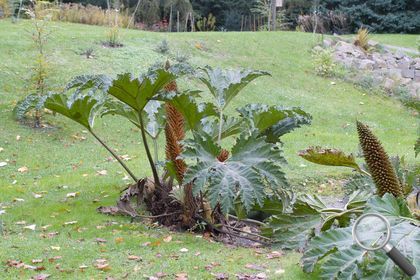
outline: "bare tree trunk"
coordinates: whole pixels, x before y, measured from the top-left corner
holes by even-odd
[[[169,23],[168,30],[170,32],[172,32],[172,15],[173,7],[171,4],[170,11]]]
[[[180,32],[180,18],[179,20],[180,14],[178,10],[177,11],[177,32]]]
[[[135,15],[137,12],[139,6],[141,2],[141,0],[138,0],[137,4],[131,18],[130,19],[128,24],[127,25],[127,29],[129,28],[131,23],[133,22]]]
[[[245,16],[241,15],[241,33],[243,31],[243,27],[244,17]]]
[[[276,31],[276,17],[277,13],[276,11],[277,9],[276,4],[276,0],[272,0],[271,3],[271,31]]]
[[[193,13],[191,13],[191,16],[192,20],[191,24],[192,28],[191,26],[191,32],[195,32],[195,19]]]

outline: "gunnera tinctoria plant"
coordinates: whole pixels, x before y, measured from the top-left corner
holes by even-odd
[[[357,122],[357,129],[360,143],[366,163],[376,186],[378,194],[382,196],[387,192],[392,194],[397,197],[403,195],[403,190],[401,184],[400,184],[395,171],[391,163],[387,154],[378,139],[366,125],[360,122]]]

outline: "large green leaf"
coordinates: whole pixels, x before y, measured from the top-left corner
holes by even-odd
[[[102,103],[98,102],[96,99],[89,96],[72,100],[72,102],[69,101],[67,96],[62,94],[52,94],[45,100],[45,107],[50,110],[57,113],[61,114],[77,122],[88,129],[91,130],[94,125],[94,121],[97,114]]]
[[[355,158],[352,154],[347,155],[340,150],[336,149],[326,149],[318,146],[316,147],[310,147],[307,149],[299,152],[299,156],[313,163],[320,164],[320,165],[337,166],[349,167],[360,171],[360,166],[356,163]]]
[[[350,195],[349,199],[344,208],[334,208],[330,207],[318,196],[304,195],[299,197],[294,204],[291,213],[275,213],[267,222],[267,226],[263,231],[267,236],[271,236],[276,243],[282,248],[295,249],[301,249],[312,236],[320,230],[325,231],[331,228],[336,224],[341,227],[347,227],[355,216],[362,214],[364,205],[371,194],[367,192],[359,190]],[[269,213],[273,212],[270,204],[267,204]],[[259,210],[266,211],[262,206]]]
[[[301,260],[303,267],[306,272],[311,272],[317,264],[321,267],[321,274],[324,279],[353,279],[352,275],[362,275],[363,279],[400,279],[404,275],[382,251],[368,252],[353,245],[353,239],[351,233],[351,225],[350,227],[329,230],[312,239]],[[405,201],[390,194],[385,194],[382,198],[378,196],[374,196],[368,200],[364,213],[378,213],[383,215],[390,221],[392,233],[390,243],[403,253],[414,265],[418,267],[420,263],[420,223],[412,218]],[[366,241],[373,242],[376,234],[365,234],[361,237]],[[420,275],[416,275],[413,279],[420,279]],[[318,261],[325,259],[325,261],[320,262]]]
[[[242,119],[229,116],[223,116],[221,139],[224,139],[228,137],[240,134],[245,129]],[[212,117],[203,118],[201,123],[203,127],[204,132],[212,136],[214,140],[217,140],[219,131],[219,127],[218,120]]]
[[[17,120],[21,120],[25,118],[27,113],[28,113],[33,110],[41,110],[44,106],[45,101],[48,96],[49,95],[40,96],[35,93],[27,95],[24,99],[23,99],[17,103],[13,110],[14,115]]]
[[[106,93],[112,83],[112,78],[105,75],[80,75],[82,76],[77,76],[72,79],[65,87],[65,91],[73,91],[69,99],[71,101],[86,96],[84,95],[92,96],[99,100],[106,98]]]
[[[277,146],[266,142],[264,137],[257,137],[257,132],[251,135],[242,134],[237,140],[231,151],[231,157],[224,162],[220,162],[217,158],[220,154],[221,148],[214,143],[212,136],[206,134],[203,136],[196,135],[195,140],[187,141],[185,147],[186,149],[183,155],[186,158],[194,159],[195,163],[190,164],[185,178],[185,182],[194,182],[194,193],[203,192],[208,195],[210,202],[213,207],[220,202],[222,209],[225,213],[234,208],[234,203],[235,199],[239,198],[246,210],[250,211],[255,204],[262,205],[268,194],[264,188],[266,187],[273,192],[282,193],[282,188],[287,185],[286,179],[278,164],[284,160]]]
[[[161,103],[155,100],[150,100],[147,104],[141,114],[142,114],[143,120],[146,120],[145,130],[148,135],[153,139],[157,139],[164,127],[165,121],[165,116],[164,109]],[[107,100],[104,106],[104,110],[102,111],[101,116],[112,115],[118,115],[123,117],[127,119],[136,126],[141,129],[139,114],[130,107],[126,105],[119,101]]]
[[[204,118],[217,115],[216,110],[214,105],[210,103],[205,103],[197,104],[196,100],[200,91],[196,91],[190,92],[189,91],[179,94],[167,94],[159,96],[159,99],[170,103],[183,115],[186,122],[186,128],[193,131],[202,131],[201,122]]]
[[[177,76],[171,72],[163,69],[158,69],[147,75],[140,78],[135,78],[129,73],[118,75],[116,79],[112,83],[108,90],[108,94],[113,96],[120,101],[129,106],[137,112],[141,112],[149,101],[159,93],[164,87],[166,85],[177,78]]]
[[[316,226],[320,224],[321,220],[321,216],[319,212],[301,199],[297,199],[299,200],[294,204],[292,213],[275,215],[267,219],[268,227],[263,228],[263,235],[270,236],[280,245],[281,248],[290,249],[295,249],[302,248],[309,236],[313,234]],[[263,212],[264,208],[262,208]]]
[[[312,117],[301,109],[296,107],[290,108],[279,106],[271,106],[260,104],[249,104],[244,107],[237,110],[250,126],[251,130],[258,129],[261,135],[266,135],[269,142],[275,143],[280,141],[280,137],[303,125],[308,125],[311,123]]]
[[[219,68],[214,69],[209,66],[204,67],[206,68],[202,68],[204,75],[201,76],[200,79],[208,88],[210,92],[215,98],[215,105],[219,110],[223,110],[241,90],[251,82],[257,78],[262,76],[266,76],[270,75],[268,72],[252,70],[223,70]]]

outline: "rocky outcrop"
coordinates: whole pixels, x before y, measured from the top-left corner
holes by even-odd
[[[420,100],[420,57],[414,58],[400,51],[393,51],[388,47],[379,45],[377,42],[369,41],[369,51],[364,50],[350,42],[344,39],[332,38],[328,38],[323,41],[323,47],[328,48],[332,50],[334,60],[338,63],[346,67],[363,73],[363,75],[370,75],[376,84],[391,94],[397,87],[404,87],[412,99]]]

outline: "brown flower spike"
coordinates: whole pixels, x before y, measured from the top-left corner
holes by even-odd
[[[366,125],[360,122],[357,122],[357,128],[360,144],[363,151],[364,157],[377,189],[377,193],[382,196],[386,193],[390,193],[397,197],[403,195],[403,190],[400,184],[395,171],[386,152],[377,138]]]

